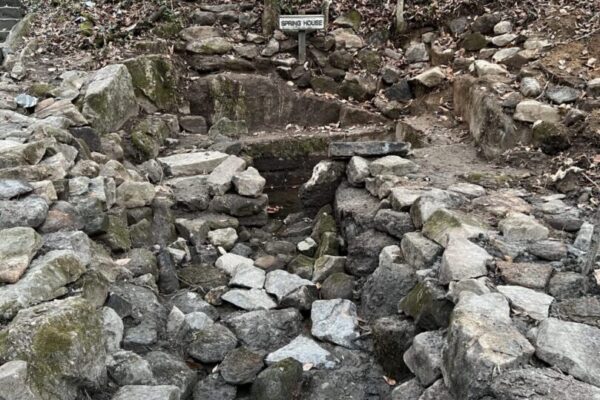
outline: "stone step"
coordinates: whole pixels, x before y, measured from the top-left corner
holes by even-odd
[[[24,16],[24,12],[22,8],[18,7],[0,7],[0,18],[21,18]]]
[[[19,22],[19,19],[13,18],[0,18],[0,30],[10,30],[13,26]]]
[[[0,7],[21,7],[22,5],[20,0],[0,0]]]

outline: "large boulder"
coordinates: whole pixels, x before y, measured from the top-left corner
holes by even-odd
[[[505,371],[518,368],[528,363],[535,350],[528,340],[521,334],[511,322],[509,304],[505,297],[497,293],[490,293],[479,296],[471,293],[464,293],[453,312],[451,322],[448,330],[447,343],[443,352],[442,373],[450,391],[456,398],[465,399],[478,399],[490,393],[490,387],[495,371]]]
[[[16,227],[22,226],[26,226],[35,228],[43,224],[47,217],[49,208],[47,202],[41,197],[35,196],[29,196],[23,199],[15,200],[4,200],[0,201],[0,229]]]
[[[67,298],[69,299],[42,304],[20,312],[7,328],[0,332],[0,363],[18,359],[28,362],[28,379],[45,400],[76,400],[80,388],[97,389],[106,382],[106,353],[103,336],[102,319],[98,311],[86,300],[79,298]]]
[[[124,62],[131,76],[133,86],[137,96],[148,100],[159,109],[166,110],[175,110],[178,102],[176,90],[177,86],[177,78],[172,61],[167,55],[144,55],[128,60]]]
[[[584,324],[559,320],[554,318],[548,318],[540,323],[535,338],[536,356],[547,363],[580,380],[596,386],[600,385],[600,361],[597,356],[600,346],[600,329]]]
[[[85,117],[96,130],[100,133],[108,133],[116,131],[122,127],[125,122],[138,113],[138,105],[136,99],[132,82],[132,78],[126,66],[122,64],[113,64],[105,67],[97,71],[91,78],[87,88],[83,102],[82,112]]]

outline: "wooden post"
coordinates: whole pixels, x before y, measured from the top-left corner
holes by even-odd
[[[398,33],[404,33],[407,27],[407,24],[404,18],[404,0],[397,0],[396,13],[396,32]]]
[[[279,6],[279,0],[264,0],[264,6],[262,20],[262,26],[263,34],[268,36],[271,35],[278,26],[278,21],[280,9]]]
[[[302,30],[298,32],[298,36],[299,58],[299,64],[304,64],[306,60],[306,30]]]

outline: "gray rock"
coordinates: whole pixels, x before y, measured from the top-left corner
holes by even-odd
[[[547,285],[553,272],[552,266],[548,264],[534,263],[515,263],[499,261],[496,264],[499,271],[500,275],[507,284],[510,284],[522,286],[533,289],[544,289]]]
[[[34,229],[28,227],[11,228],[0,230],[0,282],[5,283],[14,283],[18,281],[28,267],[32,259],[40,248],[42,243],[41,237],[36,233]]]
[[[29,196],[21,200],[0,200],[0,229],[10,228],[22,226],[36,228],[43,224],[47,216],[49,208],[47,203],[43,198],[36,196]]]
[[[453,400],[455,397],[451,395],[442,378],[433,384],[429,388],[425,389],[419,400]]]
[[[35,389],[42,399],[56,398],[56,393],[60,393],[61,400],[76,400],[81,387],[101,387],[106,384],[106,358],[101,317],[93,305],[81,298],[72,297],[67,299],[45,303],[20,311],[3,332],[3,344],[0,348],[0,359],[6,362],[18,359],[28,363],[28,382],[35,382]],[[47,352],[48,345],[52,350],[50,357]]]
[[[238,267],[242,265],[245,266],[251,267],[255,264],[253,260],[236,254],[231,253],[227,253],[219,257],[214,265],[221,270],[232,276],[234,276]]]
[[[418,169],[418,165],[411,161],[395,155],[391,155],[375,160],[369,164],[369,170],[372,176],[381,175],[388,175],[403,176],[415,173]]]
[[[600,300],[598,297],[588,296],[566,299],[562,301],[553,303],[551,307],[551,316],[553,316],[568,321],[581,323],[600,328]]]
[[[265,280],[266,274],[264,270],[253,266],[249,266],[246,264],[240,264],[236,269],[229,283],[230,286],[239,286],[252,289],[259,289],[263,288]]]
[[[520,87],[520,91],[524,96],[529,97],[537,97],[541,94],[543,89],[538,80],[532,77],[525,77],[521,80]]]
[[[223,195],[231,188],[233,176],[242,171],[246,168],[246,161],[236,156],[231,155],[216,167],[210,174],[207,179],[207,183],[213,195]]]
[[[504,34],[509,33],[513,30],[513,26],[512,22],[506,20],[498,22],[496,25],[495,24],[493,30],[496,35],[500,35]]]
[[[410,145],[406,143],[400,142],[374,141],[340,142],[331,142],[329,146],[329,156],[335,159],[349,159],[354,156],[371,157],[380,157],[390,155],[407,156],[410,151]]]
[[[197,380],[197,372],[188,367],[183,360],[176,356],[160,351],[152,351],[144,356],[150,365],[155,381],[157,385],[169,385],[178,387],[180,391],[182,399],[186,399],[190,395]]]
[[[147,206],[151,204],[155,194],[154,186],[150,183],[146,182],[141,182],[125,181],[117,189],[117,204],[122,207],[127,208],[134,208]]]
[[[187,291],[183,291],[174,295],[171,299],[171,303],[178,308],[185,314],[189,314],[195,312],[200,312],[204,313],[213,319],[217,318],[218,314],[217,310],[212,306],[202,299],[202,298],[198,293]]]
[[[225,137],[235,139],[239,139],[240,137],[248,134],[248,128],[245,121],[241,120],[233,121],[226,117],[222,117],[209,128],[208,134],[211,139],[216,139],[219,137]]]
[[[191,210],[197,210],[202,211],[208,208],[210,200],[210,193],[206,175],[195,175],[197,176],[183,177],[171,179],[163,183],[172,189],[176,202]]]
[[[321,297],[323,299],[352,299],[355,283],[353,277],[344,273],[335,273],[330,276],[322,283],[320,291]]]
[[[515,41],[519,36],[519,35],[512,33],[507,33],[496,36],[494,36],[491,40],[492,44],[498,47],[503,47]]]
[[[480,296],[466,292],[461,297],[453,312],[447,336],[447,345],[444,349],[442,371],[451,393],[458,398],[478,398],[488,393],[494,369],[500,368],[504,371],[516,368],[528,363],[534,352],[534,347],[519,332],[511,323],[508,301],[501,294],[495,293],[485,294]]]
[[[301,390],[302,380],[302,365],[297,361],[292,358],[288,358],[270,366],[259,374],[255,380],[251,388],[251,398],[255,400],[267,399],[272,400],[287,400],[299,394]]]
[[[7,400],[40,400],[41,398],[29,384],[27,381],[28,363],[24,361],[16,360],[5,363],[0,368],[0,398]]]
[[[4,320],[11,319],[18,311],[55,298],[67,293],[66,285],[75,281],[86,271],[84,266],[74,252],[66,250],[49,252],[45,255],[34,260],[25,274],[16,284],[0,286],[0,319]]]
[[[426,45],[423,43],[412,43],[408,48],[405,53],[406,62],[411,63],[425,62],[429,61],[429,54]]]
[[[416,327],[413,322],[394,316],[392,317],[386,317],[375,320],[372,326],[374,353],[378,362],[383,368],[387,376],[399,380],[405,379],[410,375],[410,371],[404,362],[403,357],[404,352],[409,348],[416,333]]]
[[[0,200],[6,200],[10,199],[26,194],[31,193],[34,189],[30,184],[24,181],[11,179],[0,179]]]
[[[584,382],[597,386],[600,381],[600,361],[595,355],[600,347],[600,329],[583,324],[558,320],[554,318],[548,318],[540,323],[535,334],[536,357]]]
[[[550,280],[548,287],[548,291],[550,294],[558,299],[562,299],[579,297],[585,293],[586,278],[582,275],[578,273],[565,271],[566,272],[556,272]]]
[[[109,65],[95,72],[90,79],[83,101],[82,114],[99,133],[107,133],[114,132],[121,128],[126,121],[137,114],[138,108],[131,76],[125,65],[121,64]]]
[[[475,198],[480,197],[486,195],[486,190],[482,186],[474,184],[469,183],[461,182],[448,187],[448,191],[452,192],[457,193],[466,197],[471,198]]]
[[[354,275],[367,275],[372,273],[376,268],[378,264],[378,258],[381,252],[385,247],[397,244],[397,240],[386,234],[373,230],[368,230],[355,237],[349,236],[348,250],[348,254],[346,267],[348,272]]]
[[[227,355],[220,365],[219,368],[221,375],[227,383],[237,385],[242,384],[251,383],[259,372],[263,369],[264,365],[263,360],[264,355],[260,352],[255,351],[242,347],[238,347],[227,354]]]
[[[463,292],[468,292],[479,295],[491,293],[490,287],[493,286],[487,277],[483,277],[476,279],[464,279],[460,281],[454,281],[449,284],[449,288],[446,297],[454,303],[458,303],[460,297]]]
[[[426,279],[418,283],[400,302],[398,306],[399,310],[412,317],[417,325],[426,330],[434,330],[440,328],[444,328],[448,325],[453,307],[453,305],[446,297],[446,291],[436,280],[430,279]]]
[[[547,238],[550,230],[536,221],[535,217],[516,212],[512,212],[508,214],[506,218],[499,222],[499,227],[504,237],[512,241],[539,241]]]
[[[405,352],[403,357],[404,361],[410,370],[415,374],[420,384],[426,387],[432,384],[441,377],[442,352],[442,348],[444,344],[444,339],[440,331],[430,331],[416,335],[413,339],[412,346]]]
[[[248,290],[240,289],[231,289],[221,296],[221,299],[238,307],[249,311],[262,309],[267,310],[277,307],[277,303],[262,289],[252,289]]]
[[[235,386],[227,384],[219,374],[211,374],[199,382],[194,389],[193,396],[193,400],[233,400],[236,398],[237,390]]]
[[[402,187],[398,187],[396,188],[392,188],[390,194],[389,198],[393,209],[397,211],[404,211],[409,210],[414,203],[423,195],[429,191],[427,189]]]
[[[235,334],[243,345],[253,349],[259,349],[269,351],[273,351],[289,343],[291,339],[295,337],[300,333],[303,318],[297,309],[288,308],[279,310],[260,310],[237,314],[233,314],[224,318],[223,321]]]
[[[148,385],[153,383],[153,375],[148,362],[140,356],[130,351],[119,351],[112,354],[107,365],[108,372],[111,377],[119,386],[132,385]]]
[[[560,116],[558,110],[552,106],[544,104],[535,100],[522,100],[516,107],[514,118],[516,120],[526,122],[535,122],[539,120],[556,123],[560,121]]]
[[[287,296],[298,289],[303,286],[314,286],[314,283],[308,280],[301,278],[298,276],[282,270],[276,270],[266,274],[265,287],[267,293],[274,295],[280,301]]]
[[[478,77],[490,76],[491,75],[508,75],[508,71],[502,65],[493,63],[483,60],[476,60],[473,65],[475,71]]]
[[[463,279],[480,277],[487,274],[487,263],[494,259],[485,250],[466,239],[457,235],[451,235],[443,255],[439,273],[439,279],[441,283],[447,284],[453,281],[459,281]]]
[[[375,225],[378,230],[385,232],[401,240],[405,234],[415,230],[410,213],[396,211],[387,209],[380,209],[375,216]]]
[[[288,344],[274,352],[268,354],[265,360],[268,365],[274,364],[288,358],[292,358],[304,365],[305,364],[311,364],[314,368],[330,369],[334,368],[339,361],[329,352],[321,347],[313,340],[305,336],[298,336]]]
[[[268,202],[268,196],[264,194],[256,198],[245,197],[232,193],[221,196],[215,196],[210,203],[210,209],[215,212],[222,213],[226,213],[235,217],[250,217],[261,213],[266,209]]]
[[[235,335],[223,325],[214,323],[216,324],[209,325],[198,331],[194,332],[192,341],[187,347],[187,354],[203,363],[214,363],[222,361],[228,352],[237,346],[238,341]]]
[[[442,84],[446,78],[445,74],[440,67],[434,67],[423,72],[413,78],[412,81],[416,82],[428,88],[433,88],[438,86]]]
[[[573,102],[581,96],[582,92],[578,90],[571,87],[565,86],[550,86],[546,91],[545,95],[548,99],[557,104],[561,104]]]
[[[229,156],[227,154],[219,152],[207,151],[208,152],[185,153],[159,158],[157,159],[164,167],[168,175],[173,176],[184,176],[205,175],[210,173]]]
[[[556,240],[541,240],[536,242],[528,244],[527,249],[528,252],[544,260],[551,261],[559,261],[566,257],[568,250],[567,246],[563,242]]]
[[[323,255],[325,256],[320,257],[315,261],[314,266],[312,280],[314,282],[319,282],[321,283],[330,276],[335,273],[339,273],[344,272],[345,269],[346,257]]]
[[[332,202],[334,198],[336,189],[340,183],[345,170],[345,164],[340,162],[330,161],[320,161],[313,169],[311,177],[306,183],[302,185],[299,191],[299,197],[305,207],[310,208],[318,208],[323,206]]]
[[[405,234],[402,238],[401,244],[402,254],[407,263],[416,269],[425,269],[430,267],[437,258],[443,253],[443,248],[436,243],[428,239],[418,232],[410,232]]]
[[[219,229],[208,232],[208,239],[213,246],[218,247],[222,247],[226,250],[231,250],[238,239],[238,236],[236,230],[230,227],[228,228]]]
[[[326,340],[335,344],[351,348],[356,346],[355,342],[360,336],[358,329],[358,319],[355,304],[348,300],[337,299],[339,300],[320,300],[316,301],[312,304],[311,315],[312,326],[311,331],[312,335],[322,340]]]
[[[266,181],[255,168],[251,167],[242,172],[238,173],[233,176],[232,181],[238,194],[245,196],[256,197],[262,194]]]
[[[368,320],[372,320],[382,317],[396,314],[398,302],[408,294],[413,288],[417,282],[417,280],[414,268],[406,264],[401,263],[401,254],[400,249],[396,246],[391,246],[383,249],[379,257],[379,266],[368,278],[363,288],[361,298],[361,315]]]
[[[539,399],[573,400],[586,399],[595,400],[600,398],[600,389],[573,379],[553,369],[547,368],[525,368],[506,371],[494,378],[491,388],[491,395],[498,399],[515,400],[524,398]],[[543,388],[543,392],[531,393],[538,390],[532,388]]]
[[[401,400],[418,399],[423,394],[424,388],[421,386],[416,378],[413,378],[401,384],[394,389],[391,394],[391,400]]]
[[[370,177],[369,165],[369,161],[362,157],[358,156],[353,156],[347,164],[346,173],[349,183],[354,186],[360,186],[364,184],[366,178]]]
[[[530,289],[518,286],[508,286],[498,286],[497,290],[508,298],[513,309],[530,317],[535,320],[545,320],[548,316],[549,308],[554,299],[552,296]]]
[[[123,337],[124,327],[122,319],[119,316],[112,308],[107,307],[103,307],[102,310],[103,334],[105,341],[107,354],[111,354],[117,352],[120,348]]]
[[[120,388],[112,398],[112,400],[136,400],[140,399],[149,400],[180,400],[180,391],[176,386],[164,385],[155,386],[133,385],[129,385]]]

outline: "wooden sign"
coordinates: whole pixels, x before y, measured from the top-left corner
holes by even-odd
[[[325,15],[283,15],[279,17],[279,25],[281,30],[286,31],[303,31],[320,30],[325,29]]]
[[[298,32],[299,63],[303,64],[306,59],[306,33],[312,31],[325,29],[325,15],[283,15],[279,17],[279,26],[282,31],[291,32]]]

